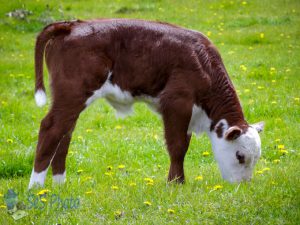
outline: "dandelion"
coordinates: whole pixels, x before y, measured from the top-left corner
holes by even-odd
[[[271,104],[277,104],[277,102],[276,101],[272,101]]]
[[[126,166],[122,164],[118,166],[118,169],[124,169],[125,167]]]
[[[151,206],[153,204],[149,201],[144,201],[144,204],[148,206]]]
[[[118,210],[114,212],[115,219],[118,219],[124,215],[124,212],[119,210]]]
[[[90,176],[86,177],[83,179],[83,183],[84,182],[91,180],[93,178]]]
[[[267,167],[262,169],[263,172],[268,171],[270,171],[270,168]]]
[[[114,185],[110,188],[113,190],[118,190],[119,188],[119,187]]]
[[[284,149],[280,149],[279,152],[281,155],[284,155],[288,154],[288,151]]]
[[[5,140],[8,142],[6,143],[12,144],[14,142],[12,141],[14,140],[10,139]]]
[[[176,211],[172,209],[168,209],[167,212],[170,214],[174,214],[175,212]]]
[[[274,158],[273,163],[277,164],[281,161],[279,159],[275,159]]]
[[[244,65],[240,65],[240,69],[244,71],[247,71],[247,67]]]
[[[47,200],[48,199],[44,198],[39,199],[43,202],[47,202]]]
[[[207,34],[208,37],[210,37],[212,33],[211,31],[208,31]]]
[[[262,170],[258,170],[257,172],[256,170],[256,174],[263,174],[263,171]]]
[[[202,153],[202,156],[206,156],[205,157],[210,155],[211,154],[207,151],[206,151]]]
[[[8,207],[5,205],[0,205],[0,208],[6,209]]]
[[[223,186],[221,185],[215,185],[213,188],[213,190],[219,190],[223,188]]]
[[[260,38],[263,39],[264,37],[264,33],[260,33]]]
[[[49,192],[51,191],[47,189],[42,189],[44,190],[40,190],[37,194],[38,195],[43,195],[48,193]]]
[[[281,144],[277,146],[279,150],[280,149],[284,149],[286,147],[282,144]]]
[[[194,180],[198,181],[202,181],[203,180],[203,176],[198,176],[194,178],[196,179]]]
[[[87,195],[89,195],[93,193],[93,191],[88,191],[84,193]]]
[[[84,170],[83,169],[79,169],[78,171],[77,169],[77,174],[81,174]]]
[[[108,167],[107,165],[107,170],[111,171],[113,168],[110,164]]]
[[[136,184],[135,182],[134,182],[132,182],[128,185],[132,187],[137,185]]]
[[[300,98],[296,97],[294,97],[294,100],[299,102],[300,100]]]
[[[265,87],[261,86],[256,87],[260,90],[265,89],[263,88]]]
[[[104,174],[107,176],[112,176],[113,174],[113,172],[105,172]]]
[[[88,133],[90,133],[94,130],[90,129],[86,129],[87,134]]]
[[[121,127],[123,126],[118,125],[114,128],[118,130],[123,128]]]

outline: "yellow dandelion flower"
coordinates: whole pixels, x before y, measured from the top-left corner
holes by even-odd
[[[144,201],[144,204],[148,206],[151,206],[153,204],[149,201]]]
[[[10,139],[5,140],[8,142],[6,143],[12,144],[14,142],[12,141],[14,140]]]
[[[43,195],[48,193],[49,192],[51,191],[47,189],[44,189],[40,191],[36,194],[39,195]]]
[[[39,199],[43,202],[47,202],[47,200],[48,199],[44,198]]]
[[[244,71],[247,71],[247,67],[244,65],[240,65],[240,69]]]
[[[263,174],[263,171],[262,170],[258,170],[257,172],[256,170],[256,174]]]
[[[78,169],[77,172],[77,174],[81,174],[84,170],[82,169]]]
[[[105,172],[104,174],[107,176],[111,176],[115,173],[111,172]]]
[[[107,165],[107,170],[109,170],[109,171],[113,169],[113,166],[109,165],[108,167]]]
[[[265,36],[264,33],[260,33],[260,37],[262,40]]]
[[[206,151],[202,153],[202,156],[209,156],[211,154],[207,151]]]
[[[87,134],[88,133],[90,133],[94,130],[90,129],[86,129]]]
[[[85,192],[85,194],[89,195],[93,193],[93,191],[89,191]]]
[[[145,181],[149,183],[154,183],[154,180],[151,178],[144,178],[144,182]]]
[[[208,37],[211,36],[212,32],[210,31],[208,31],[207,34]]]
[[[263,172],[268,171],[270,171],[270,168],[267,167],[262,169]]]
[[[261,86],[256,87],[260,90],[265,89],[263,88],[265,87]]]
[[[168,209],[167,212],[171,214],[174,214],[175,212],[176,211],[172,209]]]
[[[110,188],[113,190],[118,190],[119,188],[119,187],[114,185]]]
[[[275,159],[274,158],[273,163],[277,164],[281,161],[279,159]]]
[[[288,154],[288,151],[284,149],[280,149],[279,152],[281,155],[284,155]]]
[[[118,129],[122,129],[122,126],[118,125],[114,128],[118,130]]]
[[[300,98],[296,97],[294,97],[294,100],[299,102],[300,100]]]
[[[196,179],[194,180],[198,181],[202,181],[203,180],[203,176],[198,176],[194,178]]]
[[[84,182],[91,180],[93,178],[90,176],[86,177],[83,179],[83,183]]]
[[[8,207],[5,205],[0,205],[0,208],[2,208],[6,209]]]
[[[122,164],[118,166],[118,169],[124,169],[125,167],[126,166]]]
[[[280,149],[284,149],[286,147],[282,144],[281,144],[277,146],[279,150]]]
[[[277,104],[277,102],[276,101],[272,101],[271,104]]]
[[[121,217],[124,213],[122,211],[118,210],[114,212],[114,216],[117,218]]]
[[[223,188],[223,186],[221,185],[215,185],[213,188],[213,190],[219,190]]]
[[[137,185],[136,184],[135,182],[134,182],[132,182],[128,185],[132,187]]]

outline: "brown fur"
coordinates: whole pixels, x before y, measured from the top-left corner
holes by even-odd
[[[168,24],[138,20],[114,19],[106,19],[103,20],[60,22],[47,26],[37,38],[35,59],[36,83],[36,90],[44,89],[42,69],[43,61],[43,53],[45,48],[46,61],[50,75],[53,100],[52,106],[48,114],[42,121],[39,136],[34,168],[36,172],[44,171],[49,165],[51,159],[54,155],[52,162],[53,174],[62,173],[65,169],[65,160],[72,133],[79,115],[86,107],[85,102],[107,79],[109,71],[112,71],[111,82],[135,96],[146,95],[160,98],[160,103],[159,111],[162,115],[165,131],[166,142],[171,161],[170,170],[168,180],[176,179],[180,182],[184,181],[183,161],[189,145],[190,137],[187,132],[194,104],[201,106],[212,121],[211,130],[215,130],[215,124],[221,119],[226,119],[230,126],[236,125],[245,130],[248,126],[244,118],[238,98],[217,50],[207,38],[200,33]]]

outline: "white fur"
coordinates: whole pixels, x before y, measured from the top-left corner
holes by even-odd
[[[66,172],[65,170],[63,174],[59,174],[53,175],[53,181],[57,184],[61,184],[65,182],[66,178]]]
[[[154,98],[149,96],[145,96],[133,97],[130,92],[122,90],[118,85],[114,84],[112,84],[110,80],[110,77],[112,74],[111,70],[106,81],[100,88],[101,89],[95,90],[93,95],[87,99],[86,103],[87,107],[89,105],[94,101],[99,98],[105,98],[108,102],[116,111],[116,116],[119,117],[123,118],[132,113],[132,106],[134,102],[141,101],[146,102],[150,108],[155,109],[157,108],[157,105],[159,101],[157,98]]]
[[[30,180],[29,184],[28,189],[30,189],[34,186],[36,185],[39,186],[44,186],[44,183],[45,181],[48,168],[47,169],[43,171],[38,173],[34,171],[34,168],[32,171]]]
[[[203,132],[209,132],[211,121],[208,117],[206,113],[200,106],[194,105],[192,110],[192,114],[187,133],[190,134],[193,132],[194,132],[198,135],[199,135]]]
[[[235,140],[231,141],[226,140],[224,137],[220,138],[217,135],[215,131],[209,132],[208,134],[211,140],[212,146],[214,152],[215,158],[217,161],[222,174],[223,178],[231,182],[239,182],[243,180],[250,180],[252,175],[253,170],[256,163],[260,156],[260,151],[261,145],[260,138],[256,129],[249,127],[246,133],[242,135]],[[245,163],[241,165],[236,157],[237,151],[245,156]],[[230,128],[228,127],[225,126],[225,130]]]
[[[192,110],[192,114],[187,134],[191,134],[193,131],[197,134],[201,134],[202,132],[206,132],[211,140],[212,146],[214,153],[215,158],[217,161],[222,174],[223,178],[231,182],[238,182],[244,180],[248,180],[251,178],[254,166],[260,156],[260,149],[261,147],[260,138],[257,131],[262,130],[263,125],[261,122],[258,127],[258,125],[252,127],[250,126],[245,134],[243,134],[235,140],[231,141],[226,140],[224,137],[225,132],[229,129],[228,123],[225,119],[221,119],[216,125],[215,127],[218,127],[218,124],[223,123],[223,133],[222,138],[219,138],[215,130],[210,131],[211,121],[204,110],[200,106],[194,105]],[[236,157],[237,151],[245,156],[245,163],[241,165]]]
[[[44,106],[46,103],[46,95],[44,91],[40,89],[38,89],[35,94],[35,98],[36,104],[40,107]]]

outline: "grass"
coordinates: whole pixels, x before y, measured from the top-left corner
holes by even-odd
[[[259,0],[247,1],[88,1],[22,1],[12,0],[8,2],[0,2],[0,189],[0,224],[184,224],[297,224],[300,220],[299,149],[300,117],[299,40],[300,4],[298,0],[274,1]],[[67,163],[67,183],[60,187],[53,187],[50,172],[46,182],[46,188],[52,191],[47,195],[44,209],[40,199],[32,209],[33,200],[27,189],[36,145],[39,123],[48,110],[49,106],[39,109],[34,102],[33,50],[36,36],[47,21],[77,18],[115,17],[140,18],[165,21],[201,31],[209,36],[219,49],[231,78],[237,89],[247,120],[252,123],[262,120],[266,122],[265,131],[261,134],[262,142],[262,157],[257,166],[253,180],[249,183],[230,184],[222,180],[211,150],[211,146],[206,135],[199,138],[193,136],[185,162],[185,169],[187,181],[185,185],[177,185],[165,183],[169,162],[163,139],[163,129],[160,119],[141,104],[135,105],[135,115],[123,120],[115,119],[114,112],[103,99],[98,101],[82,113],[73,136]],[[25,203],[29,215],[16,222],[7,213],[3,196],[10,189],[14,189],[18,194],[19,200]],[[9,12],[22,8],[33,12],[23,20],[4,16]],[[71,198],[80,200],[77,210],[66,207]],[[65,208],[51,202],[56,195],[63,201]],[[277,145],[283,145],[287,153],[279,149]],[[210,152],[208,156],[201,155],[206,151]],[[118,165],[126,166],[119,170]],[[40,189],[32,191],[35,195]]]

